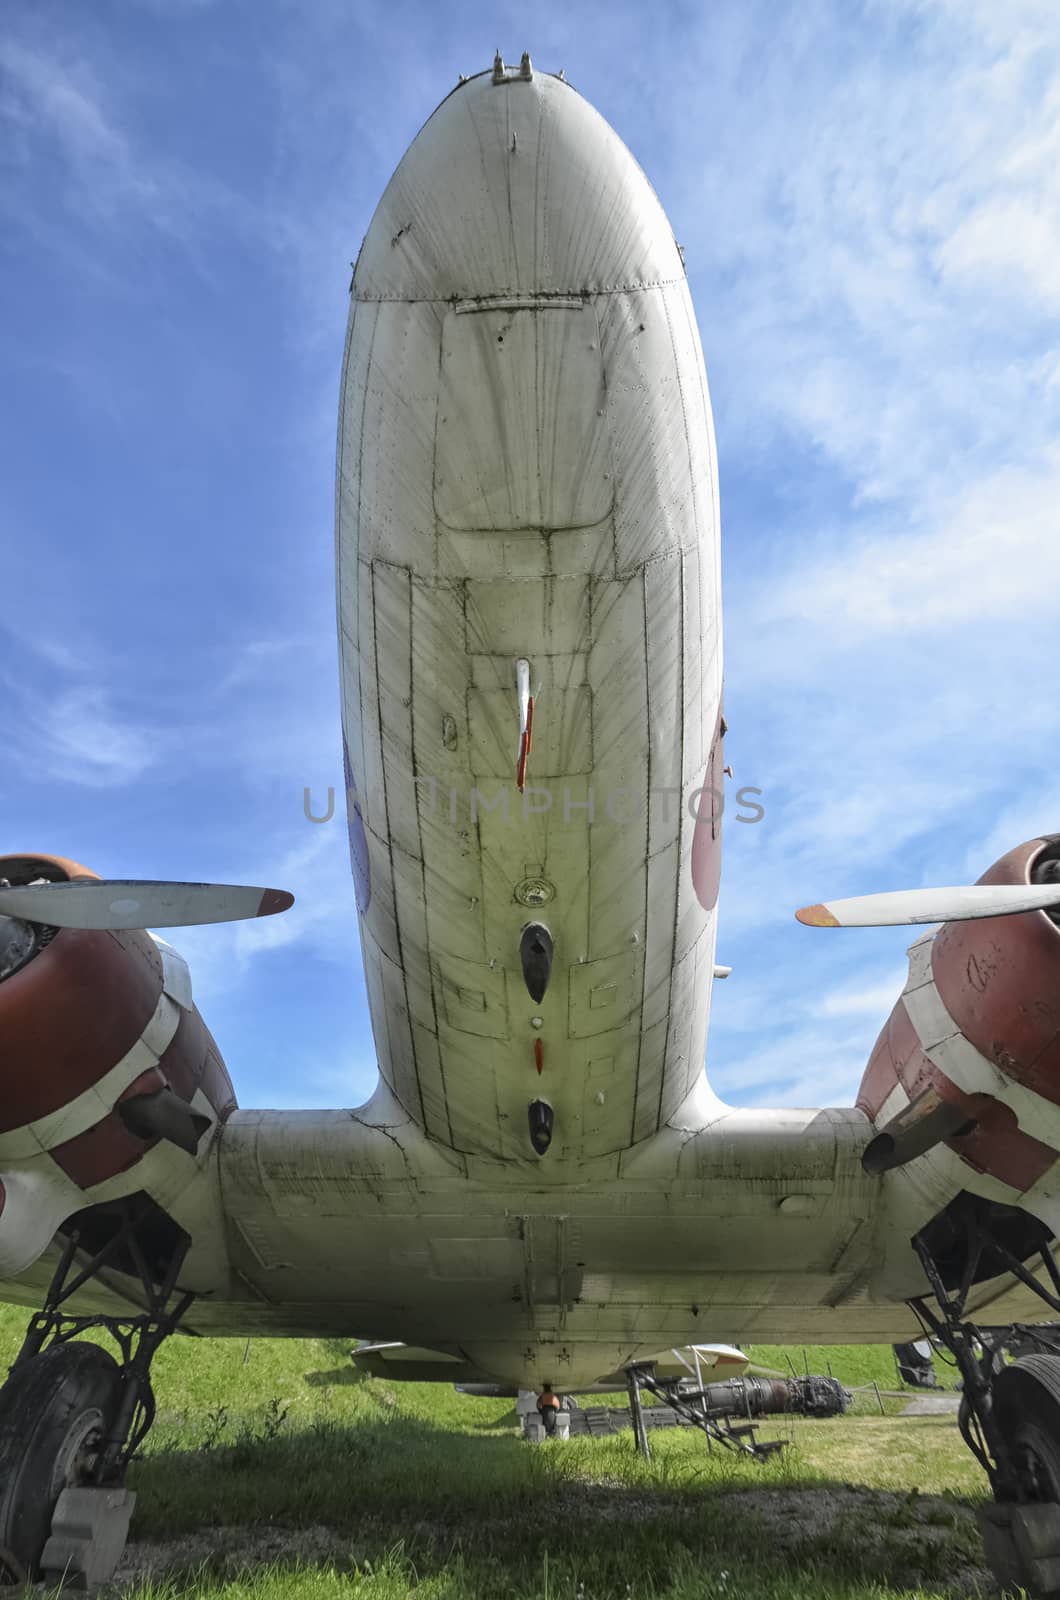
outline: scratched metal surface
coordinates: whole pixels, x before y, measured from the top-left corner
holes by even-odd
[[[337,542],[345,736],[368,847],[372,891],[361,927],[380,1071],[398,1101],[432,1137],[464,1152],[536,1167],[527,1135],[527,1101],[540,1092],[554,1105],[555,1134],[542,1181],[564,1181],[585,1158],[617,1153],[656,1132],[701,1077],[714,951],[714,911],[699,904],[689,867],[694,821],[683,801],[703,780],[721,697],[715,450],[702,356],[680,256],[653,190],[616,134],[569,86],[547,75],[495,84],[487,73],[446,99],[402,160],[369,230],[354,277],[339,434]],[[519,971],[518,938],[532,911],[518,897],[527,880],[546,885],[539,913],[556,940],[554,975],[543,1003],[531,1003]],[[536,708],[526,796],[516,792],[516,658],[531,661]]]

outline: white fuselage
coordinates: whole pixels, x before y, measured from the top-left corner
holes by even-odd
[[[526,1108],[541,1097],[554,1108],[553,1167],[619,1152],[655,1133],[701,1080],[713,966],[719,814],[712,817],[710,758],[720,814],[721,658],[717,468],[703,359],[681,258],[656,195],[615,133],[566,83],[545,75],[496,83],[483,74],[444,101],[403,159],[378,209],[356,265],[343,378],[338,457],[337,542],[344,726],[352,789],[348,797],[367,981],[381,1075],[397,1100],[434,1141],[533,1167]],[[519,961],[520,931],[534,918],[546,923],[556,947],[550,985],[540,1004],[530,999]],[[516,787],[520,726],[517,661],[529,661],[535,720],[524,793]]]

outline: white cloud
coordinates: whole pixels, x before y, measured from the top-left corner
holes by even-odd
[[[1044,345],[1057,348],[1055,240],[1060,222],[1060,104],[1056,16],[1028,10],[1019,26],[1001,29],[972,8],[894,4],[854,16],[829,5],[813,9],[770,42],[763,11],[751,11],[757,27],[748,50],[719,58],[713,22],[707,20],[676,67],[682,83],[670,99],[669,128],[680,174],[676,187],[708,358],[723,386],[731,434],[745,448],[792,427],[852,479],[855,504],[915,495],[954,483],[954,466],[971,451],[1027,460],[1056,432],[1056,402],[1031,390]],[[712,97],[697,138],[688,137],[688,105],[706,76]]]
[[[965,855],[966,881],[975,881],[989,865],[1016,846],[1040,836],[1060,833],[1060,783],[1050,778],[1040,784],[1019,786],[994,816],[989,827],[982,834],[974,833]]]
[[[284,952],[287,959],[310,957],[359,969],[359,944],[354,890],[350,871],[346,828],[341,793],[331,822],[313,825],[302,818],[296,842],[281,848],[273,834],[264,832],[225,860],[225,873],[236,881],[289,890],[295,897],[294,907],[283,913],[251,921],[175,930],[170,938],[190,964],[198,1000],[237,991],[251,967],[275,953]],[[351,981],[351,999],[361,993],[364,984],[359,974]],[[206,863],[202,875],[211,875]]]
[[[853,1104],[875,1032],[872,1028],[848,1036],[812,1027],[788,1031],[780,1041],[745,1052],[733,1049],[723,1070],[710,1070],[710,1054],[708,1049],[708,1069],[713,1089],[729,1103],[749,1106],[778,1105],[815,1106]]]
[[[329,822],[314,824],[304,820],[304,838],[267,869],[277,886],[287,888],[295,894],[295,904],[287,913],[236,925],[234,932],[234,953],[238,964],[245,965],[260,952],[311,942],[327,951],[333,944],[332,929],[340,923],[348,930],[342,955],[348,954],[356,920],[342,795],[336,797],[336,813]]]
[[[366,1052],[340,1053],[339,1059],[327,1062],[299,1060],[296,1075],[278,1088],[272,1086],[267,1093],[268,1109],[280,1110],[331,1109],[338,1107],[356,1108],[364,1104],[374,1091],[378,1080],[378,1068],[374,1048]]]
[[[857,1016],[865,1015],[877,1018],[881,1024],[892,1008],[903,989],[907,974],[904,969],[889,974],[887,978],[880,981],[841,988],[824,995],[815,1008],[817,1014],[826,1017]]]
[[[53,775],[95,788],[131,783],[145,772],[155,759],[159,740],[152,730],[123,720],[104,691],[89,687],[76,687],[55,695],[43,710],[40,726],[43,757]]]
[[[1049,209],[1045,210],[1039,197],[999,198],[979,206],[957,226],[938,250],[936,258],[940,270],[945,277],[984,278],[1006,299],[1031,295],[1047,308],[1060,307],[1060,278],[1055,267],[1060,253],[1060,213],[1052,196],[1047,202]],[[1055,163],[1060,153],[1053,151],[1052,159]]]
[[[282,219],[219,180],[215,172],[180,163],[144,133],[136,114],[143,87],[134,76],[118,84],[78,50],[74,33],[57,41],[45,38],[42,30],[27,27],[0,40],[0,128],[8,172],[24,181],[5,185],[2,205],[11,225],[33,236],[53,253],[69,253],[71,237],[44,218],[35,202],[40,173],[47,173],[48,193],[61,200],[67,221],[77,223],[100,247],[91,256],[79,240],[78,271],[107,279],[129,292],[131,279],[109,259],[117,231],[147,227],[165,242],[179,244],[200,275],[209,279],[217,229],[249,237],[256,246],[268,242],[285,227]],[[62,177],[58,183],[50,168],[58,155]]]
[[[793,620],[815,632],[822,654],[862,644],[874,633],[930,633],[980,623],[991,629],[1051,620],[1060,579],[1060,539],[1055,538],[1056,508],[1060,503],[1060,443],[1042,452],[1034,465],[990,464],[972,481],[914,511],[916,525],[910,530],[901,510],[874,519],[884,525],[861,537],[836,535],[829,548],[822,540],[801,555],[758,603],[758,625]]]
[[[129,162],[128,144],[109,120],[103,107],[99,87],[83,64],[74,72],[62,66],[52,57],[8,38],[0,42],[0,67],[4,75],[4,87],[0,102],[0,114],[17,129],[37,130],[53,136],[72,159],[79,163],[95,160],[121,167]]]

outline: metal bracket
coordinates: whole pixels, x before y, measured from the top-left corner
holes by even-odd
[[[1046,1244],[1038,1252],[1052,1287],[1052,1292],[985,1226],[976,1212],[967,1207],[961,1216],[966,1250],[961,1277],[952,1293],[947,1289],[937,1264],[922,1234],[912,1240],[939,1310],[937,1315],[922,1296],[909,1301],[922,1322],[953,1355],[964,1383],[958,1422],[963,1439],[988,1476],[995,1498],[1002,1502],[1020,1502],[1025,1498],[1017,1466],[993,1418],[992,1381],[1001,1358],[996,1335],[965,1317],[967,1299],[986,1251],[1055,1313],[1060,1313],[1060,1272]]]
[[[93,1474],[98,1484],[121,1483],[127,1467],[155,1421],[156,1405],[150,1378],[150,1365],[160,1344],[174,1331],[196,1296],[179,1290],[176,1281],[192,1241],[181,1232],[168,1264],[160,1276],[149,1263],[137,1231],[142,1219],[131,1206],[110,1238],[80,1267],[75,1266],[82,1237],[77,1227],[69,1231],[42,1310],[32,1316],[11,1373],[50,1347],[74,1340],[90,1330],[101,1328],[114,1340],[120,1352],[121,1396],[114,1420],[100,1451]],[[147,1308],[143,1314],[127,1317],[64,1315],[62,1307],[83,1287],[117,1259],[133,1262]]]

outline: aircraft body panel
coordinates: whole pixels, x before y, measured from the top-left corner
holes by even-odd
[[[495,84],[484,75],[445,101],[402,161],[367,235],[355,273],[342,391],[337,490],[338,601],[351,830],[368,988],[381,1073],[398,1102],[434,1138],[463,1151],[536,1165],[526,1128],[529,1101],[544,1096],[556,1113],[549,1175],[588,1157],[617,1152],[655,1132],[701,1079],[713,962],[721,799],[721,655],[716,461],[702,354],[680,257],[654,193],[614,133],[568,86],[550,77]],[[551,982],[540,1004],[530,999],[519,964],[520,931],[535,917],[546,923],[556,946]],[[532,744],[520,793],[517,661],[527,661],[534,700]]]
[[[202,1334],[384,1337],[456,1354],[499,1381],[585,1383],[632,1360],[709,1337],[739,1342],[895,1342],[915,1332],[915,1319],[903,1300],[920,1289],[916,1259],[906,1250],[899,1279],[881,1285],[881,1247],[917,1224],[886,1213],[888,1185],[863,1173],[859,1158],[871,1126],[861,1111],[727,1111],[696,1134],[677,1128],[627,1154],[622,1176],[602,1184],[591,1163],[581,1183],[530,1185],[507,1163],[472,1162],[429,1139],[386,1098],[373,1112],[234,1112],[208,1154],[204,1176],[218,1189],[228,1266],[218,1271],[219,1240],[187,1211],[198,1240],[188,1264],[203,1291],[185,1320]],[[1035,1320],[1038,1301],[1008,1278],[977,1285],[970,1300],[986,1321]],[[77,1313],[127,1311],[135,1302],[129,1281],[112,1274],[77,1294]],[[38,1305],[58,1257],[54,1245],[16,1281],[0,1284],[0,1298]]]

